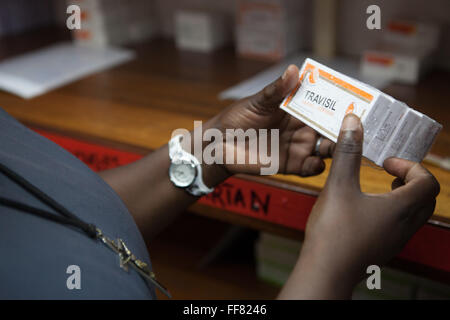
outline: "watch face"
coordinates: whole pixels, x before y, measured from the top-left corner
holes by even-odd
[[[192,184],[195,179],[196,175],[196,169],[191,163],[187,162],[182,162],[180,163],[172,163],[169,169],[170,178],[175,185],[179,187],[187,187]]]

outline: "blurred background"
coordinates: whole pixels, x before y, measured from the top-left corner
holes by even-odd
[[[102,170],[130,162],[166,143],[175,128],[193,129],[194,120],[206,120],[219,112],[234,100],[253,94],[281,75],[287,65],[293,63],[300,67],[305,57],[311,57],[343,73],[373,85],[441,123],[444,127],[426,160],[427,165],[442,184],[435,215],[427,227],[392,264],[382,270],[382,290],[368,290],[363,282],[354,292],[354,299],[450,299],[450,134],[448,130],[450,91],[450,2],[446,0],[236,0],[218,1],[196,0],[0,0],[0,107],[28,126],[66,148],[95,170]],[[314,178],[282,177],[266,178],[236,177],[217,189],[213,196],[202,199],[157,238],[147,241],[156,273],[178,299],[274,298],[292,270],[301,247],[305,220],[311,207],[307,202],[316,197],[326,178],[326,173]],[[365,166],[361,172],[363,192],[384,192],[389,190],[391,179],[387,174]]]
[[[284,41],[289,42],[292,49],[280,50],[280,57],[298,49],[313,50],[314,36],[321,33],[314,28],[314,3],[321,8],[319,15],[322,24],[333,27],[331,37],[337,53],[357,56],[379,44],[382,40],[387,27],[390,23],[400,20],[412,22],[427,22],[440,29],[442,37],[439,42],[438,65],[449,68],[450,40],[448,1],[442,0],[421,1],[417,0],[374,1],[362,0],[314,1],[310,0],[288,1],[246,1],[238,0],[218,1],[196,0],[163,0],[141,1],[137,0],[123,1],[117,0],[83,1],[46,0],[32,1],[24,0],[3,0],[1,4],[0,36],[6,36],[49,25],[65,26],[67,17],[66,10],[68,4],[78,4],[83,10],[83,30],[88,31],[75,36],[76,40],[101,44],[125,44],[151,37],[177,38],[177,32],[184,32],[200,41],[202,34],[188,34],[202,31],[177,29],[177,23],[191,23],[191,27],[202,23],[199,13],[215,16],[214,25],[222,24],[226,31],[231,33],[228,39],[211,40],[221,44],[234,44],[240,49],[247,35],[259,36],[261,40]],[[368,16],[366,9],[375,3],[381,10],[381,30],[370,30],[365,27]],[[268,43],[261,49],[254,43],[253,51],[268,52]],[[186,18],[187,12],[197,14],[197,18]],[[262,29],[274,36],[271,40],[267,33],[264,39]],[[216,16],[225,19],[223,23]],[[218,35],[223,30],[216,30]],[[257,42],[255,37],[250,42]]]

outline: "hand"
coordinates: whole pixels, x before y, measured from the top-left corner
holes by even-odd
[[[320,298],[324,296],[334,298],[349,297],[354,285],[363,278],[367,267],[372,264],[383,265],[396,255],[419,228],[427,221],[434,211],[437,196],[439,192],[439,183],[427,170],[418,163],[396,158],[387,159],[384,163],[385,170],[396,177],[392,184],[392,191],[384,194],[367,194],[361,192],[359,180],[363,135],[362,127],[358,117],[351,114],[345,117],[333,157],[333,161],[326,184],[315,205],[307,223],[304,246],[297,267],[307,273],[314,274],[305,281],[311,284],[309,293],[303,292],[303,297]]]
[[[225,133],[227,129],[241,129],[245,131],[249,129],[279,129],[279,154],[278,160],[278,173],[295,174],[302,176],[308,176],[320,174],[326,168],[323,158],[331,156],[335,144],[325,138],[320,145],[320,155],[313,154],[317,140],[319,136],[315,131],[279,108],[281,101],[299,84],[299,71],[296,66],[290,65],[281,77],[253,96],[240,100],[213,119],[211,126],[217,128]],[[248,147],[251,142],[247,143],[244,149],[224,141],[224,154],[236,154],[236,158],[241,154],[246,156],[246,164],[225,164],[226,169],[231,173],[245,173],[260,174],[260,169],[264,166],[259,156],[256,164],[251,165],[248,160],[249,156]],[[276,147],[272,143],[269,132],[267,139],[268,149],[274,151]],[[260,134],[255,140],[264,139]]]

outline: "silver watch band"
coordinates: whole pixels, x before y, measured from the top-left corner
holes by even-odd
[[[187,192],[195,196],[202,196],[210,193],[215,190],[206,186],[203,181],[202,176],[202,168],[200,163],[197,158],[193,155],[187,152],[182,148],[181,143],[183,136],[181,135],[177,135],[172,138],[169,142],[169,156],[172,162],[176,161],[178,158],[182,158],[186,159],[195,166],[197,173],[195,178],[191,185],[185,188]]]

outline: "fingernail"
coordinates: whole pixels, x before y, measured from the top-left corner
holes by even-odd
[[[356,130],[360,125],[360,121],[358,117],[356,115],[352,114],[349,114],[345,116],[342,124],[342,130]]]
[[[281,78],[283,79],[281,80],[285,80],[285,79],[287,76],[289,69],[289,67],[288,67],[283,74]]]
[[[285,79],[287,76],[291,67],[291,65],[289,65],[285,71],[282,76],[282,80],[286,80]]]

